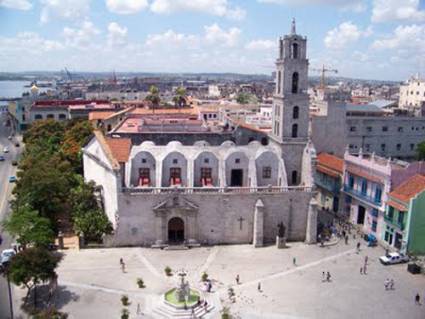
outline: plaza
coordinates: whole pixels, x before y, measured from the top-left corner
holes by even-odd
[[[220,310],[224,307],[229,307],[233,318],[366,318],[398,318],[421,319],[425,317],[425,276],[408,274],[406,264],[387,266],[380,265],[378,257],[385,253],[381,247],[368,248],[362,239],[360,254],[355,251],[356,240],[350,239],[348,246],[343,241],[328,247],[291,242],[288,249],[278,249],[274,246],[255,248],[250,245],[231,245],[193,248],[189,250],[164,250],[144,248],[125,248],[89,249],[78,251],[67,251],[58,269],[59,285],[55,298],[56,305],[63,311],[69,313],[69,318],[118,318],[123,307],[120,300],[122,295],[128,295],[130,302],[130,318],[161,318],[157,310],[161,302],[163,293],[174,287],[178,279],[175,275],[167,278],[163,270],[167,265],[175,272],[182,268],[188,272],[188,279],[191,286],[202,290],[201,276],[205,271],[212,282],[212,293],[204,293],[213,308],[204,318],[220,318]],[[385,290],[384,281],[388,278],[395,280],[394,290]],[[363,266],[365,257],[368,256],[367,275],[361,275],[359,269]],[[236,302],[231,302],[228,296],[229,286],[234,288]],[[322,281],[322,271],[331,273],[331,282]],[[147,288],[137,288],[136,278],[142,278]],[[414,298],[418,292],[421,296],[422,306],[415,305]],[[126,273],[122,272],[119,262],[120,257],[124,259]],[[15,295],[24,296],[24,290],[15,289]],[[236,285],[235,276],[240,275],[240,284]],[[256,288],[261,282],[261,292]]]

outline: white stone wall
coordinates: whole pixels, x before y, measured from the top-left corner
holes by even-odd
[[[119,173],[113,170],[111,165],[100,145],[95,138],[84,148],[83,162],[84,168],[84,178],[86,182],[93,181],[103,188],[103,197],[105,212],[115,228],[116,215],[118,211],[118,195],[120,178]]]
[[[248,243],[252,242],[255,205],[258,199],[262,200],[265,206],[264,227],[265,242],[273,243],[277,234],[277,224],[283,222],[287,228],[287,235],[289,240],[304,240],[305,236],[308,206],[311,196],[311,192],[294,191],[285,193],[265,194],[255,194],[251,193],[241,194],[191,194],[179,196],[199,206],[199,210],[196,220],[195,229],[189,231],[195,235],[198,242],[212,244]],[[153,245],[158,238],[157,229],[157,219],[153,211],[153,207],[175,195],[169,194],[135,194],[119,193],[119,224],[110,245]],[[241,230],[239,218],[243,218]],[[166,220],[172,219],[170,214]]]

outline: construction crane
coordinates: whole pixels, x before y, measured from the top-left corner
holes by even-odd
[[[337,74],[338,72],[338,70],[337,69],[333,69],[326,67],[323,63],[322,68],[318,69],[319,68],[310,68],[310,70],[321,73],[320,88],[324,89],[326,85],[325,78],[326,73],[333,73]]]
[[[67,68],[65,67],[64,69],[69,79],[69,81],[73,82],[72,81],[72,77],[71,74]]]

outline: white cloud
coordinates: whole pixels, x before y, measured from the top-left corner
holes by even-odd
[[[0,53],[5,54],[11,53],[24,58],[24,53],[39,54],[56,50],[60,50],[65,47],[59,42],[50,40],[43,39],[39,34],[32,32],[22,32],[17,34],[15,38],[0,37]]]
[[[425,11],[419,9],[420,4],[420,0],[373,0],[372,19],[373,22],[382,22],[396,20],[421,21],[425,21]]]
[[[357,25],[354,24],[350,21],[341,23],[338,27],[328,31],[324,41],[326,47],[332,49],[337,49],[335,50],[344,49],[348,45],[353,43],[357,41],[362,37],[370,36],[372,34],[372,30],[373,29],[369,28],[364,31],[360,30]]]
[[[425,50],[425,25],[414,25],[416,24],[408,26],[398,26],[394,31],[392,35],[381,39],[375,40],[373,44],[372,43],[372,48],[377,49],[394,49],[406,51],[413,50],[418,54],[418,50]]]
[[[229,47],[233,47],[237,45],[241,33],[240,29],[234,27],[227,30],[222,29],[217,23],[212,25],[204,27],[205,33],[205,39],[207,43],[212,44],[216,44]]]
[[[263,3],[275,4],[284,5],[294,6],[307,5],[325,5],[334,6],[342,10],[347,11],[361,12],[366,10],[365,0],[257,0],[258,2]]]
[[[121,46],[127,43],[127,37],[128,29],[125,27],[121,27],[119,24],[115,22],[111,22],[108,26],[108,45],[111,46]]]
[[[245,45],[245,48],[251,50],[270,50],[277,47],[277,45],[276,41],[268,40],[263,40],[259,39],[261,40],[253,40],[249,42]]]
[[[148,5],[149,5],[147,0],[107,0],[106,3],[108,10],[114,13],[121,14],[133,14],[139,12],[148,7]]]
[[[364,62],[368,61],[369,59],[369,55],[363,52],[358,51],[354,51],[352,56],[355,61]]]
[[[246,14],[245,10],[239,7],[235,7],[229,4],[227,0],[196,0],[198,1],[190,0],[153,0],[150,9],[154,12],[160,14],[167,14],[175,12],[185,11],[192,12],[200,12],[222,17],[226,17],[231,19],[240,20],[244,18]]]
[[[192,46],[198,41],[198,37],[194,35],[186,35],[181,33],[177,33],[171,29],[161,34],[152,34],[148,35],[145,44],[149,47],[157,46],[158,45],[165,48],[171,46]]]
[[[84,21],[79,29],[73,28],[65,27],[63,31],[63,35],[65,39],[65,43],[67,46],[74,47],[80,49],[86,49],[92,44],[94,36],[95,36],[101,32],[96,28],[92,22],[88,21]]]
[[[78,19],[79,20],[83,18],[87,17],[90,11],[90,0],[41,0],[41,4],[42,6],[40,20],[42,23],[46,23],[52,19],[52,18],[56,18],[72,20]]]
[[[32,4],[29,1],[25,0],[0,0],[0,7],[4,7],[12,9],[23,10],[28,10],[32,8]]]

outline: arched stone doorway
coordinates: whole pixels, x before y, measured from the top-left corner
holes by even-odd
[[[171,243],[180,243],[184,241],[185,240],[184,227],[184,222],[181,218],[177,217],[176,217],[169,219],[168,226],[168,242]]]

